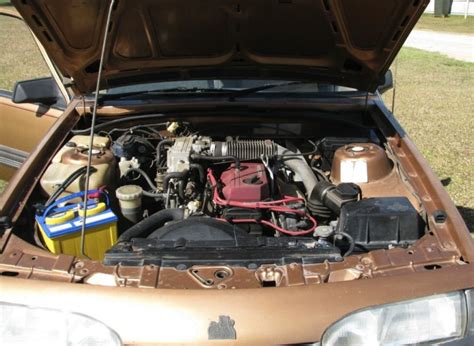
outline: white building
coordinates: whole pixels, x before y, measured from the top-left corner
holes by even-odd
[[[470,0],[469,7],[467,2],[469,1],[463,0],[454,0],[452,7],[452,10],[451,14],[456,15],[465,15],[466,8],[468,6],[468,14],[470,16],[474,15],[474,1]],[[435,0],[431,0],[430,3],[425,11],[425,13],[434,13],[434,6]]]

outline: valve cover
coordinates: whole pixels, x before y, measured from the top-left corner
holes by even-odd
[[[221,182],[224,186],[222,192],[225,198],[230,201],[251,202],[261,201],[269,197],[269,184],[264,164],[259,163],[242,163],[240,171],[232,164],[227,170],[223,172],[220,178]]]

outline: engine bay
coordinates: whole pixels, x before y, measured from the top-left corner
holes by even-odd
[[[107,266],[139,266],[148,265],[184,269],[199,265],[222,265],[234,267],[258,268],[263,265],[312,264],[343,261],[349,255],[380,249],[405,248],[417,241],[426,232],[420,205],[399,171],[391,153],[377,136],[337,137],[280,136],[295,130],[295,124],[285,124],[275,131],[268,125],[255,125],[252,131],[260,135],[236,134],[235,128],[219,135],[220,127],[209,131],[198,129],[188,122],[152,123],[114,127],[112,122],[103,124],[95,135],[92,148],[85,130],[78,131],[59,149],[40,180],[42,201],[36,204],[36,226],[35,243],[55,254],[65,254],[100,261]],[[92,155],[87,207],[82,202],[87,161],[90,150]],[[87,215],[84,235],[81,231],[84,215]]]

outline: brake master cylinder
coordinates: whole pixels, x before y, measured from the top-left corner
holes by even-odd
[[[55,156],[40,181],[41,186],[48,195],[52,195],[55,190],[69,177],[77,170],[87,165],[87,157],[89,150],[89,136],[74,136],[71,140],[62,147]],[[114,181],[116,164],[114,156],[110,149],[110,140],[106,137],[95,136],[92,151],[92,166],[96,170],[90,176],[90,180],[89,189],[99,189],[100,187],[113,185]],[[84,190],[85,177],[83,176],[70,183],[64,194],[75,193]]]

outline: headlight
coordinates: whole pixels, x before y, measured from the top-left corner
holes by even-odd
[[[466,291],[466,295],[468,311],[467,330],[467,331],[466,335],[474,337],[474,289],[473,289]]]
[[[474,290],[463,292],[455,292],[444,294],[392,304],[380,306],[359,311],[344,318],[335,323],[327,329],[322,338],[322,345],[326,346],[333,345],[388,345],[411,344],[445,341],[463,337],[474,333],[473,309]]]
[[[50,309],[30,307],[21,305],[0,302],[0,344],[5,345],[111,345],[122,345],[120,338],[114,331],[102,323],[90,317],[80,314]]]

